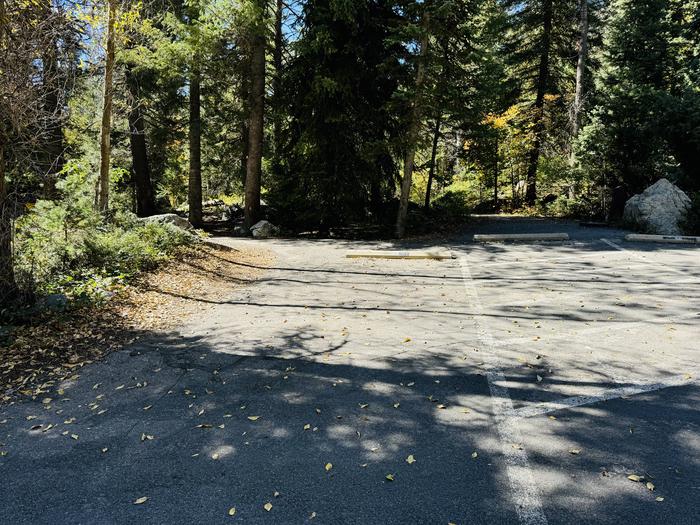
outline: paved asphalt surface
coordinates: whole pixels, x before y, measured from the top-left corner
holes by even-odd
[[[243,523],[248,524],[454,524],[700,523],[700,363],[700,248],[626,243],[620,230],[587,228],[564,222],[481,218],[461,236],[441,244],[459,257],[446,261],[375,261],[345,259],[348,248],[391,247],[388,243],[270,240],[263,244],[277,254],[277,261],[261,280],[173,333],[157,334],[86,369],[49,404],[29,399],[0,409],[1,524]],[[543,244],[473,244],[473,232],[569,231],[573,241]],[[234,247],[262,241],[221,239]],[[46,433],[31,427],[54,424]]]

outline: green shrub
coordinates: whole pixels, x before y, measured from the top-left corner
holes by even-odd
[[[463,191],[448,191],[433,201],[431,206],[434,212],[439,215],[448,220],[458,220],[468,218],[471,210],[468,204],[469,196],[467,192]]]
[[[171,225],[144,224],[131,214],[125,212],[117,213],[111,222],[105,221],[88,206],[81,205],[79,200],[58,202],[39,200],[30,211],[18,220],[15,247],[18,282],[27,295],[64,293],[73,299],[101,300],[110,295],[111,291],[141,271],[153,269],[172,255],[178,247],[192,243],[195,238],[190,234]]]

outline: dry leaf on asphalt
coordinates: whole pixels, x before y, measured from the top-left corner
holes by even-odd
[[[149,498],[144,496],[137,499],[133,502],[133,504],[138,505],[145,503]]]

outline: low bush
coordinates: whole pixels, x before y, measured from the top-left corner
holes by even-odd
[[[17,280],[25,298],[61,293],[73,300],[98,301],[110,296],[112,291],[141,271],[152,269],[170,257],[180,247],[191,243],[197,238],[169,224],[146,224],[138,220],[133,214],[122,212],[109,221],[103,220],[92,208],[90,203],[77,198],[69,202],[39,201],[17,222],[15,244]]]

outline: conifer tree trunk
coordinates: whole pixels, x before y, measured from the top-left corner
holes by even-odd
[[[425,78],[425,60],[428,50],[429,36],[428,32],[429,22],[429,14],[425,13],[423,20],[423,34],[421,38],[415,85],[416,94],[414,98],[411,117],[408,132],[408,137],[404,160],[400,200],[396,226],[396,238],[403,238],[405,234],[410,194],[414,167],[416,146],[422,118],[422,101],[421,92]]]
[[[137,79],[132,72],[127,71],[126,82],[130,97],[130,107],[128,115],[130,146],[132,157],[132,174],[136,200],[136,214],[140,217],[146,217],[155,214],[155,198],[150,173],[146,141],[144,118],[140,103],[140,92]]]
[[[12,220],[11,211],[8,200],[7,187],[5,176],[4,145],[0,142],[0,302],[5,303],[16,295],[16,287],[13,266],[12,239]]]
[[[190,74],[189,99],[189,172],[188,191],[189,221],[196,227],[202,227],[202,189],[201,166],[201,72],[196,64],[193,64]]]
[[[264,121],[265,60],[266,40],[264,34],[256,34],[253,39],[251,53],[251,84],[250,109],[248,131],[248,151],[245,186],[245,227],[250,228],[259,219],[260,207],[261,175],[264,133],[263,129]]]
[[[537,84],[537,91],[534,109],[534,138],[529,157],[527,176],[526,202],[531,206],[535,203],[537,195],[537,169],[545,130],[544,119],[544,102],[550,74],[550,61],[551,39],[553,16],[553,0],[543,0],[542,20],[543,28]]]
[[[499,200],[498,199],[499,175],[499,141],[497,136],[495,140],[494,165],[494,189],[493,187],[494,212],[498,211]]]
[[[441,123],[441,115],[436,118],[433,134],[433,140],[432,144],[430,165],[425,198],[424,206],[426,210],[430,208],[432,185],[434,177],[436,165],[436,159]]]
[[[110,138],[112,118],[113,80],[115,61],[115,24],[117,13],[117,0],[109,0],[108,6],[107,36],[104,81],[104,90],[102,114],[100,140],[100,167],[96,200],[96,209],[105,214],[109,208],[109,187],[111,144]]]
[[[588,10],[588,0],[581,0],[581,5],[580,34],[576,75],[576,83],[572,117],[572,141],[576,139],[579,132],[581,120],[581,113],[583,101],[583,87],[588,51],[588,33],[589,29]],[[572,147],[572,153],[571,157],[573,163],[574,157]]]
[[[65,161],[63,131],[61,120],[58,116],[62,111],[60,96],[62,88],[61,77],[58,65],[58,35],[55,35],[45,50],[43,57],[44,64],[43,73],[43,81],[46,92],[45,101],[45,114],[51,117],[46,126],[47,142],[45,146],[45,157],[42,168],[45,176],[44,193],[46,199],[56,199],[56,184],[59,172],[63,169]]]
[[[283,36],[283,11],[284,5],[283,0],[276,0],[275,19],[274,49],[273,56],[274,70],[273,91],[276,104],[274,110],[273,130],[274,138],[274,153],[278,163],[281,156],[281,130],[282,126],[280,101],[281,101],[282,68],[283,64],[283,47],[284,43]]]

